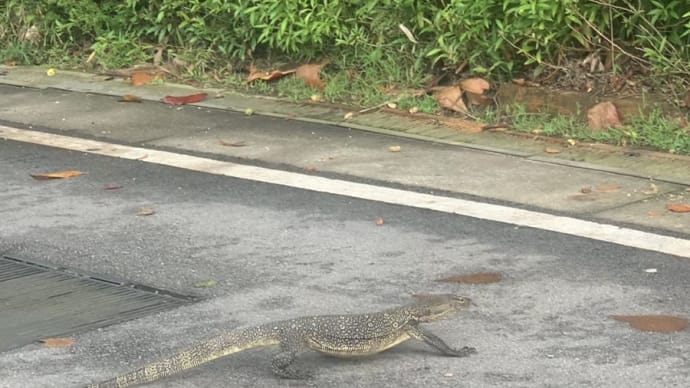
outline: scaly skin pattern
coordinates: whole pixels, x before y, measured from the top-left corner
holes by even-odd
[[[467,298],[449,294],[427,296],[410,304],[378,312],[361,314],[310,316],[276,322],[234,331],[215,337],[176,354],[171,357],[150,363],[137,370],[89,387],[94,388],[121,388],[151,382],[216,359],[245,350],[263,346],[280,345],[280,350],[272,359],[272,371],[281,378],[297,379],[310,377],[311,373],[295,370],[292,366],[299,351],[309,349],[333,356],[344,357],[354,357],[374,354],[390,348],[411,338],[423,341],[445,356],[463,357],[476,352],[475,348],[465,347],[457,350],[450,347],[441,339],[421,327],[418,323],[438,320],[469,306],[472,302]]]

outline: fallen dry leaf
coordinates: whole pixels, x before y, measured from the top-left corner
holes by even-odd
[[[401,147],[398,145],[393,145],[395,146],[391,146],[388,148],[390,152],[399,152],[401,151]]]
[[[651,217],[655,217],[662,216],[663,214],[661,211],[651,210],[647,212],[647,215]]]
[[[688,327],[689,322],[688,319],[680,317],[668,315],[611,315],[610,318],[615,320],[627,322],[634,328],[642,331],[661,332],[670,332],[681,331]]]
[[[68,178],[78,176],[82,174],[82,172],[77,170],[66,170],[64,171],[53,172],[41,173],[31,173],[30,176],[35,179],[39,180],[58,179]]]
[[[297,77],[303,80],[308,86],[320,89],[324,88],[325,83],[320,77],[320,72],[323,67],[326,63],[320,63],[316,64],[305,64],[298,67],[295,72]]]
[[[492,88],[489,82],[482,78],[476,77],[462,80],[459,83],[460,88],[464,91],[470,104],[481,106],[487,106],[491,104],[492,100],[485,94]]]
[[[468,78],[461,81],[459,83],[460,86],[464,91],[478,94],[482,94],[491,89],[490,83],[486,80],[478,77]]]
[[[143,70],[138,70],[131,73],[130,82],[134,86],[138,86],[150,83],[152,81],[158,77],[152,74],[147,71]]]
[[[597,104],[588,110],[587,115],[588,121],[588,125],[591,129],[598,130],[604,130],[612,127],[615,128],[622,126],[622,123],[616,106],[612,103],[607,101]]]
[[[118,102],[131,102],[140,103],[142,102],[142,98],[135,95],[128,94],[121,96],[118,100]]]
[[[402,32],[403,32],[410,42],[417,44],[418,42],[411,31],[404,25],[403,24],[399,24],[398,26]]]
[[[690,212],[690,204],[686,203],[667,203],[665,207],[666,207],[666,209],[672,212],[685,213]]]
[[[594,187],[597,191],[604,192],[612,192],[617,191],[620,189],[620,185],[613,183],[609,184],[599,185]]]
[[[49,337],[38,340],[43,344],[44,347],[63,347],[73,345],[74,341],[72,337]]]
[[[538,82],[536,82],[522,78],[516,78],[511,80],[513,81],[512,82],[517,85],[522,86],[538,87],[541,86]]]
[[[247,145],[245,141],[240,141],[230,142],[219,139],[219,143],[224,146],[235,147],[243,147]]]
[[[378,226],[380,226],[384,224],[384,221],[382,217],[379,217],[375,218],[375,224]]]
[[[457,283],[478,284],[493,283],[497,282],[501,280],[501,274],[492,272],[481,272],[477,273],[474,273],[462,275],[455,275],[435,280],[441,282],[453,282]]]
[[[354,112],[347,112],[343,117],[344,120],[349,120],[353,118],[354,116]]]
[[[317,170],[316,166],[312,165],[308,165],[304,167],[304,170],[312,172]]]
[[[419,112],[419,108],[417,106],[413,106],[408,109],[408,113],[413,114],[417,113]]]
[[[103,187],[104,190],[114,190],[123,188],[123,186],[118,184],[105,184]]]
[[[139,208],[136,214],[139,216],[149,216],[155,214],[155,210],[149,207],[141,207],[143,208]]]
[[[266,71],[260,70],[253,65],[251,65],[249,70],[249,74],[246,82],[249,83],[259,79],[261,80],[268,81],[296,72],[296,69],[274,70],[270,71]]]
[[[206,99],[208,93],[199,93],[195,94],[181,96],[167,96],[163,97],[161,101],[167,104],[176,105],[180,105],[200,102]]]
[[[561,150],[557,148],[553,147],[546,147],[544,151],[549,154],[557,154],[561,152]]]
[[[467,113],[468,111],[467,107],[464,102],[462,96],[462,89],[458,86],[449,86],[437,91],[434,95],[440,107],[463,113]]]
[[[313,102],[320,102],[322,99],[321,95],[317,94],[313,94],[310,96],[310,100]]]

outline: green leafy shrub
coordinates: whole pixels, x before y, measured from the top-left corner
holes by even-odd
[[[434,0],[302,0],[286,1],[264,0],[126,0],[118,2],[99,0],[8,0],[0,4],[0,49],[4,52],[2,60],[12,56],[24,62],[45,60],[45,56],[30,48],[61,49],[81,54],[93,48],[104,65],[113,66],[143,58],[152,46],[163,45],[179,52],[204,50],[210,54],[202,57],[206,60],[246,60],[257,58],[301,61],[328,58],[344,67],[365,68],[379,67],[382,73],[393,72],[389,78],[404,82],[420,82],[419,75],[432,67],[507,76],[527,66],[542,62],[557,64],[566,56],[600,49],[635,58],[658,72],[690,73],[690,3],[682,0],[601,0]],[[37,26],[42,38],[26,48],[23,36],[30,26]],[[24,55],[17,55],[17,49],[24,49]]]

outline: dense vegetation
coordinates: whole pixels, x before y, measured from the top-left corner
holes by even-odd
[[[534,63],[560,64],[567,56],[583,56],[595,50],[615,54],[610,63],[615,66],[615,58],[632,57],[657,74],[688,74],[690,70],[690,3],[683,0],[398,0],[132,0],[114,1],[92,0],[5,0],[0,7],[0,60],[27,63],[63,62],[76,56],[83,60],[93,50],[102,66],[115,67],[150,58],[151,47],[163,45],[206,67],[218,62],[236,61],[259,57],[299,60],[317,60],[328,58],[333,62],[364,67],[387,67],[404,71],[390,76],[408,78],[428,71],[432,67],[506,76]]]
[[[690,2],[681,0],[121,0],[5,0],[0,3],[0,63],[44,64],[78,68],[85,66],[114,69],[152,61],[155,52],[163,53],[162,61],[180,60],[189,78],[219,81],[230,87],[272,88],[264,83],[245,84],[235,70],[247,68],[249,63],[274,65],[287,62],[328,61],[327,86],[322,92],[326,100],[374,107],[390,98],[385,89],[404,90],[408,87],[419,87],[437,75],[481,75],[496,80],[525,75],[550,78],[544,74],[567,73],[592,54],[599,59],[598,71],[625,82],[634,77],[633,85],[660,86],[672,102],[684,101],[690,106]],[[512,116],[515,127],[530,131],[541,126],[547,134],[579,139],[592,139],[628,144],[649,146],[673,152],[690,153],[690,134],[677,121],[654,114],[633,125],[615,131],[592,133],[571,118],[532,122],[533,115],[524,113]],[[267,92],[298,99],[309,98],[313,91],[288,79]],[[412,98],[409,103],[429,112],[439,108],[432,97]]]

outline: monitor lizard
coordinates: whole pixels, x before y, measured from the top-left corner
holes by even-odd
[[[298,352],[309,349],[332,356],[345,357],[365,356],[383,351],[410,339],[422,340],[445,356],[464,357],[476,352],[472,347],[453,349],[440,338],[421,327],[419,323],[437,320],[469,306],[471,302],[469,298],[448,294],[426,296],[412,303],[378,312],[361,314],[308,316],[236,330],[214,337],[165,359],[152,362],[137,370],[100,383],[87,386],[91,388],[121,388],[133,385],[151,382],[230,354],[262,346],[279,345],[279,352],[272,358],[272,371],[280,377],[290,379],[309,378],[311,373],[294,369],[292,365]]]

